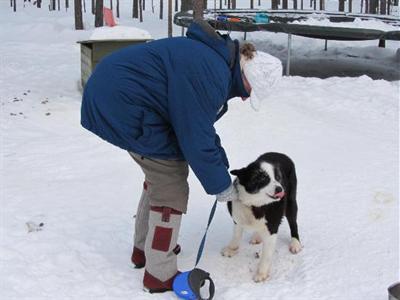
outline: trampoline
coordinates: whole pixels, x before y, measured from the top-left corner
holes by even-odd
[[[307,10],[276,10],[238,9],[232,10],[222,9],[220,10],[206,10],[204,14],[204,19],[210,23],[213,27],[219,30],[229,31],[244,32],[244,39],[246,39],[246,32],[265,31],[285,33],[288,35],[288,52],[286,66],[286,75],[290,75],[290,66],[292,35],[296,35],[310,38],[325,39],[325,49],[327,49],[327,40],[333,40],[350,41],[379,40],[379,46],[384,46],[386,40],[400,40],[400,19],[395,17],[389,16],[358,14],[343,13]],[[399,30],[387,31],[365,28],[334,26],[334,23],[341,23],[345,22],[349,24],[356,19],[367,20],[379,20],[383,22],[399,28]],[[182,34],[184,34],[184,28],[189,26],[193,19],[192,13],[184,12],[180,12],[174,15],[174,23],[182,27]],[[312,17],[321,20],[328,20],[333,26],[322,26],[295,24],[290,22],[306,20]]]

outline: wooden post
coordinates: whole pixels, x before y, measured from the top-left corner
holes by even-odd
[[[292,38],[292,34],[288,34],[288,47],[287,51],[288,51],[287,57],[286,70],[286,76],[289,76],[290,74],[290,64],[291,54]]]

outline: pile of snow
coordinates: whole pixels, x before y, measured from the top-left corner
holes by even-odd
[[[121,26],[115,26],[113,27],[99,27],[94,29],[90,37],[90,40],[134,40],[153,39],[149,32],[135,27]]]

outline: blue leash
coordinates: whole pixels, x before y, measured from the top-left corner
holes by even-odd
[[[200,260],[204,249],[206,237],[211,223],[215,213],[217,204],[217,200],[215,200],[215,201],[212,208],[210,213],[206,230],[200,244],[197,255],[195,266],[196,267]]]
[[[215,213],[217,204],[217,200],[215,200],[210,213],[208,221],[206,230],[200,244],[197,255],[195,266],[195,268],[190,271],[185,272],[181,273],[175,277],[173,284],[173,289],[177,296],[182,299],[189,300],[212,300],[215,292],[215,287],[209,273],[196,267],[200,260],[204,249],[207,233]],[[209,283],[209,298],[202,298],[200,291],[201,287],[208,281]]]

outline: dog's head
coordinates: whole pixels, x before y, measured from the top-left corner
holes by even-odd
[[[278,166],[265,162],[256,161],[244,168],[230,171],[231,174],[237,176],[237,178],[234,183],[238,190],[240,200],[246,205],[259,207],[276,201],[280,201],[285,195],[282,172]]]

